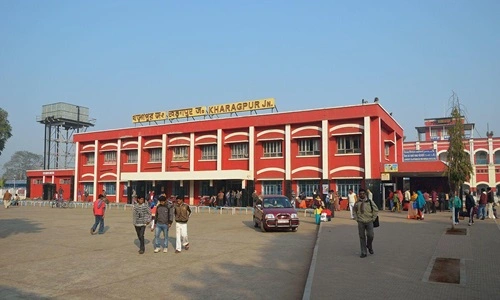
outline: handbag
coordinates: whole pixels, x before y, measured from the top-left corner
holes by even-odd
[[[378,214],[376,218],[373,222],[373,227],[375,228],[380,226],[379,222],[379,218]],[[369,200],[372,211],[373,213],[373,207],[372,202],[373,201]]]

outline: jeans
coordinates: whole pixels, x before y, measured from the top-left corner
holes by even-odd
[[[136,233],[140,243],[140,250],[145,251],[145,246],[144,235],[146,226],[135,226]]]
[[[474,210],[473,208],[469,208],[468,210],[469,220],[469,224],[475,223],[474,222]]]
[[[478,219],[483,218],[487,217],[486,216],[486,212],[485,205],[483,204],[479,204],[477,216]]]
[[[461,209],[460,208],[456,208],[455,206],[454,211],[454,221],[455,223],[459,223],[459,213]]]
[[[372,250],[372,244],[374,237],[374,231],[373,222],[366,223],[358,222],[358,230],[360,241],[360,246],[361,254],[367,254],[367,248]]]
[[[99,229],[98,233],[101,234],[105,233],[104,232],[104,218],[103,216],[95,215],[95,222],[93,226],[92,225],[92,230],[94,233],[96,229],[99,224]]]
[[[166,249],[168,248],[168,232],[169,228],[167,224],[156,224],[155,231],[155,248],[160,248],[160,238],[162,231],[164,234],[164,239],[163,248]]]

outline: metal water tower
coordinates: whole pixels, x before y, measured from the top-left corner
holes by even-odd
[[[44,170],[51,169],[69,169],[74,168],[75,156],[75,146],[73,140],[73,134],[86,131],[88,127],[94,126],[95,119],[89,119],[89,108],[62,102],[57,103],[42,105],[42,115],[37,117],[37,122],[45,125],[44,142]]]

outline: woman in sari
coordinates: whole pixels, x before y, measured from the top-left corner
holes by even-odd
[[[408,209],[408,214],[407,218],[410,219],[416,219],[417,217],[416,204],[417,196],[418,196],[416,192],[414,190],[413,193],[409,200]]]
[[[421,191],[417,191],[417,195],[418,195],[416,200],[418,213],[417,218],[418,219],[422,220],[424,219],[424,215],[422,211],[424,209],[426,202],[424,197]]]

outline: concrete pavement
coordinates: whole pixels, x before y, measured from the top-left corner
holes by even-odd
[[[138,242],[132,222],[131,208],[112,206],[105,216],[105,235],[90,235],[89,230],[94,221],[90,206],[64,209],[59,208],[23,206],[0,210],[0,299],[185,299],[301,299],[318,230],[312,218],[303,218],[298,232],[263,232],[253,226],[251,213],[245,214],[241,211],[234,215],[230,214],[230,210],[224,210],[222,214],[194,213],[189,222],[188,229],[191,247],[179,254],[174,254],[175,227],[169,231],[169,253],[153,253],[153,232],[146,231],[146,253],[138,255]]]
[[[336,217],[330,222],[321,223],[308,278],[304,292],[303,299],[417,299],[500,299],[500,270],[498,262],[498,253],[500,253],[500,228],[498,220],[476,220],[473,226],[467,226],[467,219],[460,222],[457,228],[467,228],[467,235],[446,235],[446,229],[451,227],[450,212],[426,214],[424,221],[407,220],[405,213],[380,212],[380,227],[375,229],[375,235],[373,247],[375,253],[365,258],[360,258],[359,240],[356,221],[350,219],[348,211],[336,212]],[[460,259],[460,284],[429,282],[429,275],[433,267],[435,259],[440,257]]]

